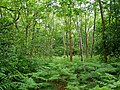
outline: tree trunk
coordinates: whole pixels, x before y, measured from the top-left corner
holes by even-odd
[[[47,50],[47,39],[46,34],[47,30],[46,32],[47,28],[47,24],[48,26],[47,20],[47,16],[46,18],[46,22],[44,28],[45,26],[44,35],[44,40],[45,38],[44,42],[44,46],[43,55],[44,59],[47,55],[47,52],[46,54]]]
[[[83,56],[83,47],[82,47],[82,33],[81,33],[81,29],[82,29],[82,15],[81,15],[81,21],[80,21],[81,22],[81,25],[79,25],[79,18],[78,18],[78,15],[76,15],[76,19],[77,19],[77,31],[78,31],[78,35],[79,35],[79,48],[80,48],[81,61],[84,62],[84,56]],[[80,27],[81,26],[81,27]]]
[[[111,23],[111,15],[112,11],[111,13],[112,5],[112,1],[110,0],[110,5],[109,16],[109,26]]]
[[[67,58],[69,56],[68,47],[68,30],[66,30],[66,52],[65,50],[66,53]],[[68,18],[65,18],[66,27],[68,27],[67,24],[68,26],[68,21],[66,19]]]
[[[66,56],[68,57],[69,56],[68,49],[68,31],[66,31]]]
[[[63,47],[66,47],[65,40],[65,32],[63,30],[62,34],[63,40]],[[64,50],[64,57],[66,54],[66,50]]]
[[[28,50],[28,24],[25,28],[26,32],[26,47]]]
[[[37,15],[37,13],[35,11],[33,18],[34,16],[33,25],[32,37],[31,46],[31,57],[35,56],[34,55],[34,43],[35,31],[35,27],[37,23],[35,20]]]
[[[2,18],[3,17],[2,12],[2,7],[0,10],[0,17]]]
[[[92,46],[91,55],[91,59],[94,53],[94,34],[96,27],[96,8],[95,6],[94,13],[94,24],[92,36]]]
[[[88,58],[88,37],[87,28],[87,24],[86,13],[85,14],[85,29],[86,41],[85,39],[86,45],[86,58]]]
[[[28,48],[29,36],[29,31],[28,31],[30,23],[28,20],[29,13],[27,1],[26,3],[26,8],[25,12],[26,22],[25,30],[26,34],[26,53],[28,56],[29,52]]]
[[[106,64],[107,60],[107,56],[106,49],[106,45],[105,40],[106,42],[105,37],[105,26],[103,14],[102,7],[101,0],[99,0],[99,4],[101,16],[102,22],[102,38],[103,44],[104,56],[104,61]]]
[[[70,38],[70,62],[72,62],[72,36],[71,23],[71,15],[70,18],[70,30],[69,34]]]
[[[53,51],[52,53],[53,45],[53,38],[54,26],[54,13],[53,11],[52,22],[52,26],[51,24],[52,27],[50,31],[50,60],[52,56]]]

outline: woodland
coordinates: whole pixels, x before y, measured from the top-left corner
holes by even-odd
[[[0,90],[120,90],[120,0],[0,0]]]

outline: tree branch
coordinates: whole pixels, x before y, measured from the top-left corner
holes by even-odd
[[[20,10],[17,11],[18,12],[17,15],[18,16],[12,19],[14,19],[13,22],[12,22],[7,25],[4,26],[6,27],[1,28],[1,30],[5,29],[13,24],[19,20],[20,14]],[[10,11],[15,12],[16,10],[11,9],[3,6],[0,6],[0,8],[3,8]]]

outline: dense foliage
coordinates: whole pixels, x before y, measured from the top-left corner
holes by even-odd
[[[0,90],[119,90],[120,88],[120,4],[119,0],[0,0]]]
[[[115,90],[119,90],[120,86],[120,62],[112,62],[108,64],[100,63],[98,59],[100,58],[96,57],[93,59],[88,59],[88,61],[86,63],[82,64],[79,59],[79,57],[75,56],[74,58],[74,62],[72,63],[70,63],[67,59],[59,57],[55,57],[52,62],[49,62],[49,60],[45,60],[41,58],[39,61],[38,58],[37,58],[33,60],[28,60],[24,58],[19,59],[21,60],[16,60],[11,63],[7,64],[10,65],[6,67],[2,65],[1,69],[0,78],[1,82],[0,86],[1,90],[44,90],[65,90],[63,89],[72,90],[82,90],[80,89],[89,90],[110,90],[114,89]],[[99,87],[106,88],[104,89],[100,89]],[[90,89],[93,88],[95,89]]]

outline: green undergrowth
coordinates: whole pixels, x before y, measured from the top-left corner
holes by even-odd
[[[92,58],[85,59],[85,61],[83,64],[80,60],[79,56],[74,56],[73,58],[73,62],[69,62],[69,59],[63,56],[64,57],[54,57],[53,56],[52,61],[48,59],[40,58],[27,59],[23,57],[21,58],[11,58],[11,62],[7,62],[7,59],[3,61],[1,61],[0,76],[0,90],[119,90],[120,88],[120,62],[113,62],[105,64],[106,63],[101,63],[98,56]]]

